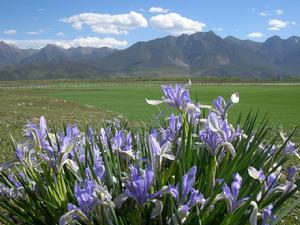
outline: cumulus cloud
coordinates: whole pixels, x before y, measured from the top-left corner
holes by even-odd
[[[289,23],[288,21],[284,21],[276,19],[270,19],[269,22],[269,26],[271,26],[267,29],[272,30],[279,30],[283,28],[287,27],[288,23]]]
[[[3,33],[7,35],[13,35],[17,33],[18,32],[14,29],[10,29],[8,30],[4,30]]]
[[[123,41],[117,40],[113,38],[101,38],[103,39],[96,37],[82,37],[71,40],[65,41],[58,41],[54,43],[57,45],[66,48],[82,46],[83,47],[102,47],[119,48],[123,48],[127,46],[128,45],[127,41]]]
[[[265,12],[261,12],[260,15],[261,16],[268,16],[269,14]]]
[[[275,10],[276,15],[282,15],[284,13],[283,10],[277,9],[279,10]]]
[[[36,31],[30,31],[25,34],[32,35],[38,35],[45,32],[50,30],[50,28],[46,28],[44,29],[40,29]]]
[[[148,12],[153,13],[157,13],[164,14],[169,12],[169,9],[165,9],[160,7],[151,7],[148,11]]]
[[[83,13],[66,18],[59,19],[61,21],[72,25],[72,27],[80,31],[84,25],[89,26],[93,32],[104,34],[127,34],[129,30],[141,27],[148,27],[148,22],[143,16],[143,15],[134,11],[129,12],[131,13],[126,14],[112,15],[108,14],[90,13]]]
[[[26,33],[29,35],[39,35],[41,33],[36,31],[35,31],[31,31]]]
[[[64,32],[60,32],[56,33],[57,36],[61,36],[61,37],[65,36]]]
[[[211,28],[215,31],[223,31],[223,28],[217,27]]]
[[[206,25],[203,23],[196,21],[190,19],[182,16],[176,13],[170,13],[166,14],[161,14],[150,18],[150,22],[152,26],[166,31],[171,33],[177,35],[185,33],[186,34],[190,34],[201,31]]]
[[[117,40],[113,38],[101,38],[103,39],[96,37],[80,37],[75,39],[69,40],[63,40],[45,39],[23,40],[4,40],[5,42],[13,44],[21,48],[32,48],[39,49],[44,47],[48,44],[53,44],[64,48],[77,47],[81,46],[84,47],[96,47],[101,48],[99,47],[119,48],[123,48],[127,47],[128,43],[126,41],[118,40]]]
[[[247,36],[251,38],[259,38],[263,36],[264,35],[260,32],[251,32],[253,33],[249,33]]]

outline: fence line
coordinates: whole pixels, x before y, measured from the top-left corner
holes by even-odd
[[[133,82],[131,83],[102,83],[74,84],[45,84],[47,85],[39,84],[17,85],[8,86],[6,85],[1,85],[0,83],[0,89],[3,90],[28,89],[89,89],[105,87],[119,87],[136,86],[140,87],[157,86],[161,85],[164,82],[160,83],[149,83],[147,82],[143,83],[137,82]],[[261,82],[253,83],[241,82],[237,83],[231,82],[232,83],[228,83],[208,82],[210,83],[202,82],[193,82],[193,86],[233,86],[237,85],[246,86],[300,86],[300,83],[275,83],[277,82],[269,83],[259,83]],[[171,82],[169,83],[173,83],[175,82]]]

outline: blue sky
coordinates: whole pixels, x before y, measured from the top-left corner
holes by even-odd
[[[1,0],[0,15],[0,39],[14,44],[23,48],[40,48],[50,43],[59,45],[63,47],[90,46],[96,47],[106,46],[116,48],[125,48],[139,41],[145,41],[169,35],[179,35],[183,33],[189,34],[200,31],[213,31],[222,37],[231,35],[241,39],[247,39],[262,41],[273,35],[278,35],[284,38],[294,35],[300,36],[300,1],[296,0],[214,0],[207,1],[195,0],[164,0],[160,1],[152,0],[113,0],[107,1],[95,0]]]

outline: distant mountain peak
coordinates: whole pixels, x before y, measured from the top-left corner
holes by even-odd
[[[1,77],[1,68],[6,79],[19,79],[25,76],[28,79],[81,78],[96,78],[100,76],[113,76],[117,75],[132,76],[153,76],[157,75],[162,76],[180,76],[184,75],[195,76],[229,76],[252,77],[300,76],[300,37],[294,36],[287,39],[283,39],[278,36],[273,36],[269,38],[264,42],[256,42],[252,40],[242,40],[232,36],[228,36],[224,38],[219,36],[212,31],[206,32],[198,32],[190,35],[184,34],[177,36],[167,36],[148,41],[141,41],[134,44],[128,48],[119,51],[105,47],[100,48],[84,47],[80,46],[66,49],[56,45],[50,44],[39,50],[29,50],[13,48],[2,41],[0,43],[0,79],[5,79]]]
[[[0,46],[4,47],[8,47],[17,49],[19,48],[14,45],[10,43],[8,43],[4,41],[0,41]]]
[[[48,44],[43,48],[42,49],[56,50],[57,49],[64,50],[64,48],[60,46],[58,46],[54,44]]]
[[[300,44],[300,37],[294,36],[292,36],[287,39],[287,40],[291,41],[297,44]]]
[[[223,39],[232,40],[241,40],[233,36],[229,35],[230,36],[227,36]]]
[[[282,38],[281,40],[281,37],[277,35],[275,35],[270,37],[264,42],[279,42],[283,40]]]

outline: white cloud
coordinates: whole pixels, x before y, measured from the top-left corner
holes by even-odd
[[[296,22],[294,21],[291,22],[292,25],[296,25]]]
[[[265,12],[261,12],[260,15],[261,16],[268,16],[269,14]]]
[[[282,15],[284,13],[283,10],[277,9],[279,10],[275,10],[276,15]]]
[[[4,30],[3,33],[7,35],[13,35],[17,33],[18,32],[14,29],[10,29],[8,30]]]
[[[26,33],[29,35],[39,35],[41,33],[36,31],[35,31],[31,31]]]
[[[185,33],[186,34],[190,34],[201,31],[206,25],[203,23],[196,21],[190,19],[182,16],[176,13],[170,13],[166,14],[162,14],[155,16],[151,17],[150,20],[151,25],[157,28],[164,30],[173,34],[177,35]]]
[[[66,48],[82,46],[83,47],[102,47],[119,48],[123,48],[127,46],[128,45],[127,41],[123,41],[117,40],[113,38],[101,38],[103,39],[96,37],[81,37],[73,40],[67,41],[60,41],[56,42],[56,44],[62,47]]]
[[[103,38],[103,39],[96,37],[79,37],[79,38],[69,40],[65,40],[43,39],[21,40],[4,40],[5,42],[13,44],[21,48],[32,48],[39,49],[46,46],[48,44],[52,44],[66,48],[82,46],[83,47],[101,47],[120,48],[124,48],[128,45],[127,41],[117,40],[113,38]]]
[[[251,38],[259,38],[263,36],[264,35],[260,32],[251,32],[253,33],[249,33],[247,36]]]
[[[32,35],[38,35],[45,32],[50,30],[50,28],[45,28],[47,29],[40,29],[36,31],[30,31],[25,34]]]
[[[73,28],[81,30],[84,25],[89,26],[93,32],[104,34],[127,34],[129,30],[141,27],[147,27],[149,22],[144,18],[142,14],[132,11],[128,14],[112,15],[108,14],[88,13],[83,13],[66,18],[59,19],[61,20],[59,21],[71,24]]]
[[[64,32],[60,32],[56,33],[57,36],[61,36],[61,37],[65,36]]]
[[[223,28],[220,28],[216,27],[218,28],[214,27],[216,28],[211,28],[215,31],[223,31]]]
[[[169,12],[169,9],[165,9],[160,7],[151,7],[148,11],[148,12],[153,13],[159,13],[164,14]]]
[[[44,8],[40,8],[36,10],[39,12],[42,12],[46,10]]]
[[[289,23],[288,21],[284,21],[276,19],[270,19],[269,22],[269,26],[271,26],[267,29],[272,30],[279,30],[283,28],[287,27],[288,23]]]

